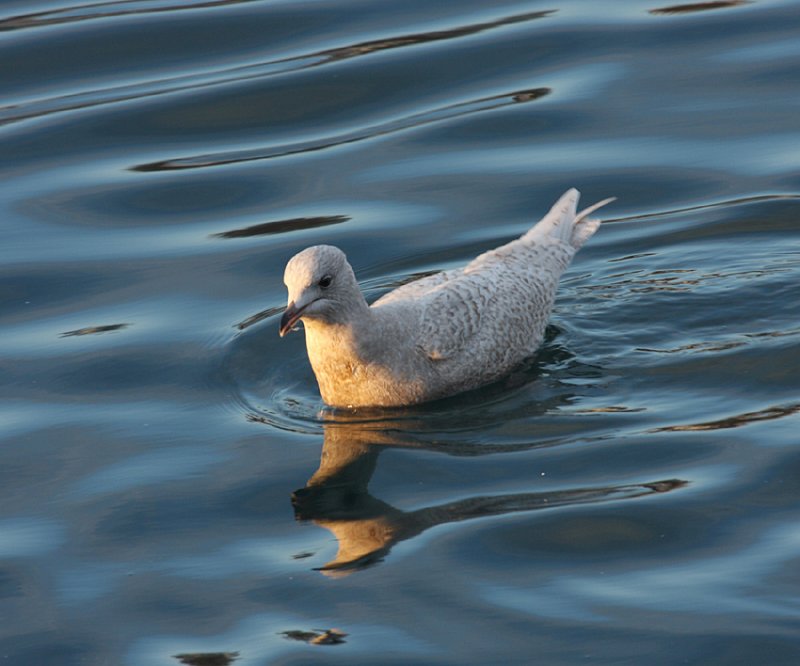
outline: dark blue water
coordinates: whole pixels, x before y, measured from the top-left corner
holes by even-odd
[[[444,2],[124,0],[105,2],[6,0],[0,6],[0,387],[0,660],[18,666],[221,664],[796,664],[800,659],[800,447],[800,306],[800,134],[798,6],[790,0],[703,3],[678,7],[652,1]],[[323,410],[300,335],[277,337],[287,258],[310,244],[333,243],[345,249],[370,299],[417,275],[453,267],[525,231],[571,185],[581,189],[585,203],[616,195],[604,225],[565,274],[546,344],[538,356],[503,383],[440,403],[392,413],[336,414]]]

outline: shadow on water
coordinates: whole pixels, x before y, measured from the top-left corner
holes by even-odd
[[[295,218],[263,223],[246,227],[213,234],[212,237],[225,239],[251,237],[261,235],[268,235],[315,228],[343,223],[349,221],[351,217],[344,215],[334,215],[330,216],[322,216]]]
[[[391,420],[381,429],[334,419],[325,424],[323,445],[319,467],[305,486],[292,494],[292,502],[297,520],[310,521],[332,533],[338,542],[338,551],[335,558],[318,569],[327,575],[346,575],[382,561],[397,543],[413,538],[433,527],[471,519],[575,505],[626,499],[633,499],[670,491],[687,485],[686,481],[675,479],[612,486],[586,487],[545,492],[516,493],[471,497],[410,511],[403,511],[373,496],[367,489],[380,453],[388,447],[418,446],[461,455],[482,455],[525,448],[520,446],[462,445],[432,446],[405,439],[400,425],[393,430]]]
[[[120,324],[101,325],[84,327],[79,329],[68,331],[61,333],[59,337],[72,337],[90,335],[116,331],[121,330],[130,326],[128,323],[118,323]]]
[[[239,656],[239,652],[222,652],[210,653],[185,653],[173,655],[179,662],[188,666],[227,666],[235,661]]]
[[[685,14],[711,10],[731,8],[749,4],[751,3],[746,0],[717,0],[715,1],[675,5],[649,10],[649,14],[658,15]]]

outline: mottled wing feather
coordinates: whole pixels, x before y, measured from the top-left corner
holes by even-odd
[[[513,260],[516,253],[522,250],[518,240],[479,255],[463,269],[455,269],[445,273],[434,289],[427,289],[428,295],[425,301],[420,330],[419,345],[432,360],[447,360],[467,348],[470,342],[479,333],[482,315],[489,318],[491,302],[497,294],[497,285],[492,278],[503,264]]]
[[[486,289],[480,289],[480,280],[462,274],[459,278],[448,280],[447,287],[438,289],[425,299],[419,331],[419,345],[432,360],[444,360],[452,357],[467,346],[469,342],[479,331],[481,320],[480,306],[484,302],[481,292],[485,295]]]
[[[533,246],[518,240],[484,254],[469,264],[464,271],[425,297],[420,328],[419,345],[432,360],[447,360],[463,353],[465,357],[496,358],[527,352],[528,348],[538,346],[552,303],[560,274],[569,263],[574,250],[559,241]]]
[[[373,305],[383,305],[400,301],[418,299],[451,279],[456,272],[460,273],[461,271],[457,271],[444,271],[415,280],[399,287],[386,294],[376,301]]]

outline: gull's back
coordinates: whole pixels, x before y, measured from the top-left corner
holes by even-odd
[[[535,352],[541,344],[562,273],[569,265],[576,251],[598,228],[600,222],[587,216],[607,200],[581,213],[576,213],[578,192],[570,189],[556,204],[546,216],[522,237],[482,254],[463,268],[442,272],[402,286],[378,300],[372,306],[377,315],[384,307],[393,318],[406,317],[417,321],[413,342],[415,348],[427,357],[431,365],[429,399],[449,395],[483,385],[501,377]]]

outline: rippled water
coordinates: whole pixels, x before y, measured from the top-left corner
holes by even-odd
[[[661,5],[656,2],[371,2],[357,1],[6,0],[0,7],[0,225],[0,317],[0,438],[0,657],[9,664],[530,664],[795,664],[800,660],[799,385],[800,179],[797,6],[789,0]],[[606,222],[565,275],[545,348],[507,381],[467,395],[409,410],[340,414],[323,410],[300,334],[278,339],[285,260],[307,245],[325,241],[345,249],[370,299],[415,276],[452,267],[524,231],[571,185],[582,190],[585,203],[617,195]]]

